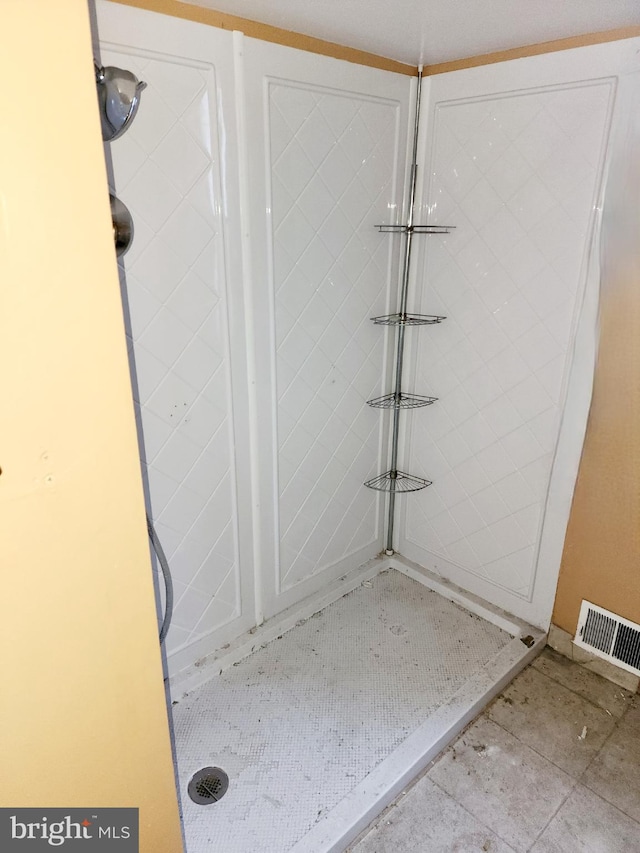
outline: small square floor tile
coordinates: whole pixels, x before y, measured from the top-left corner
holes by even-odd
[[[492,721],[481,717],[442,757],[429,772],[428,776],[471,813],[520,853],[527,851],[545,827],[572,789],[574,782],[568,775]]]
[[[491,719],[566,772],[577,778],[587,767],[614,728],[616,720],[600,708],[533,668],[529,667],[516,679],[492,705],[487,713]]]
[[[351,850],[355,853],[477,853],[512,853],[513,849],[436,785],[428,777],[423,777],[393,808],[387,811],[377,825],[356,845]]]
[[[635,820],[640,822],[640,732],[634,725],[625,723],[624,718],[585,773],[581,781],[589,788]],[[640,838],[638,848],[640,851]]]
[[[530,853],[638,853],[640,849],[640,825],[585,787],[577,786],[532,848]]]
[[[562,685],[610,713],[614,717],[618,718],[622,716],[632,701],[632,694],[619,686],[547,647],[533,662],[533,667]]]

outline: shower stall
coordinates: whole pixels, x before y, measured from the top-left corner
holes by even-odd
[[[597,241],[610,131],[615,124],[616,79],[635,64],[634,39],[426,78],[411,77],[315,55],[189,21],[97,0],[100,63],[125,69],[147,84],[134,124],[108,148],[111,190],[132,213],[136,234],[119,267],[148,512],[172,570],[175,605],[164,648],[186,843],[189,853],[216,845],[227,853],[344,850],[350,841],[545,643],[589,404],[598,299]],[[408,471],[419,489],[400,495]],[[159,611],[164,612],[164,586],[157,577]]]

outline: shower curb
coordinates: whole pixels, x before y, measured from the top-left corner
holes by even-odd
[[[357,786],[290,849],[288,853],[342,853],[428,766],[486,706],[517,674],[540,654],[546,645],[547,633],[530,625],[399,554],[385,560],[385,565],[396,570],[483,619],[512,635],[513,639],[451,698],[410,735]],[[521,638],[526,637],[534,641],[526,646]]]
[[[408,737],[335,807],[290,849],[288,853],[342,853],[396,798],[448,745],[545,647],[547,635],[538,629],[529,628],[528,632],[535,640],[529,648],[517,636],[473,677],[444,705]]]

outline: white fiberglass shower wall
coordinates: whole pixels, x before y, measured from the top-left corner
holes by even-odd
[[[597,326],[599,275],[599,221],[619,74],[636,68],[638,40],[634,39],[432,77],[424,120],[426,131],[422,192],[424,217],[431,223],[457,226],[449,235],[431,237],[424,248],[417,279],[418,312],[444,314],[449,319],[413,340],[413,370],[416,388],[439,397],[439,402],[408,423],[405,450],[410,470],[433,478],[435,484],[404,504],[398,547],[402,554],[516,615],[544,628],[549,624],[590,397]]]
[[[231,35],[108,3],[97,5],[101,62],[132,69],[146,83],[145,104],[126,135],[106,146],[114,191],[132,211],[135,236],[130,250],[122,259],[122,286],[142,462],[148,509],[171,567],[176,605],[166,643],[170,673],[191,663],[204,651],[221,644],[254,624],[251,519],[241,508],[250,504],[245,397],[242,297],[230,283],[242,281],[239,247],[229,236],[228,222],[238,221],[237,142]]]
[[[375,223],[398,220],[402,204],[409,93],[409,79],[253,40],[244,42],[249,174],[253,257],[251,291],[255,335],[256,395],[253,423],[260,485],[259,541],[264,615],[273,615],[381,552],[383,525],[381,495],[363,487],[364,480],[376,474],[386,422],[366,401],[383,393],[386,356],[384,333],[370,322],[371,315],[387,311],[396,282],[393,251],[398,245],[376,233]]]
[[[138,116],[127,134],[107,147],[114,189],[133,214],[136,235],[123,261],[123,297],[132,358],[132,376],[149,508],[175,578],[176,606],[166,645],[170,674],[175,673],[274,614],[316,592],[378,554],[382,546],[382,499],[361,484],[375,474],[387,424],[365,401],[382,392],[386,355],[384,334],[369,322],[370,315],[387,311],[395,279],[393,253],[398,244],[377,236],[374,224],[397,219],[402,202],[410,84],[406,77],[273,45],[195,23],[100,1],[97,6],[101,62],[129,68],[148,84]]]

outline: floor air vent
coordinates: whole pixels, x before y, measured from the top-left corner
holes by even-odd
[[[583,600],[575,640],[575,644],[635,674],[640,676],[640,626],[589,602]]]

